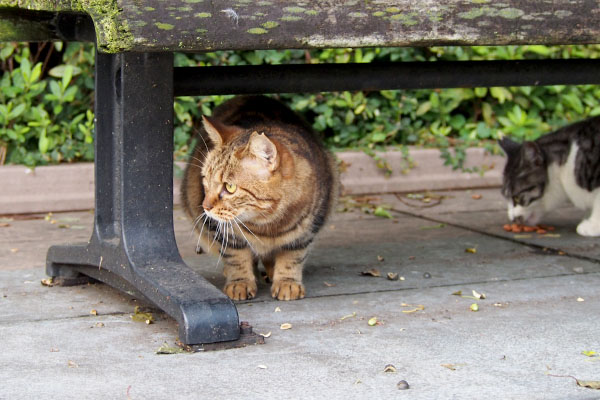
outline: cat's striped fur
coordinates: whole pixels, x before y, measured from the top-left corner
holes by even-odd
[[[215,109],[211,118],[205,118],[199,141],[186,169],[182,189],[182,202],[185,211],[194,221],[202,250],[222,257],[226,281],[224,292],[235,301],[255,297],[257,290],[255,274],[258,261],[262,262],[272,282],[271,295],[279,300],[291,300],[304,297],[305,291],[302,281],[302,269],[316,235],[324,224],[336,199],[338,185],[335,163],[310,126],[291,110],[276,100],[262,96],[240,96],[230,100]]]

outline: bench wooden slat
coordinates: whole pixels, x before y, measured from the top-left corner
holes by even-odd
[[[14,8],[54,12],[74,11],[89,14],[94,21],[100,52],[136,51],[198,51],[223,50],[389,46],[548,44],[577,44],[600,43],[600,2],[588,0],[554,1],[507,0],[502,2],[487,0],[314,0],[300,1],[278,0],[237,0],[233,1],[213,0],[117,0],[0,0],[0,21],[3,9]],[[10,34],[0,29],[0,40],[14,40],[15,33]]]

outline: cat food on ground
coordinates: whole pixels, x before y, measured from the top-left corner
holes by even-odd
[[[535,226],[531,226],[520,224],[512,223],[514,224],[504,224],[503,229],[508,232],[517,233],[525,232],[528,233],[535,232],[538,234],[545,234],[549,231],[554,231],[555,227],[552,226],[539,224]]]

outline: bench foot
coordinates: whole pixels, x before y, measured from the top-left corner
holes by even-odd
[[[186,344],[210,343],[237,340],[240,335],[238,311],[229,298],[183,262],[177,248],[173,228],[173,54],[139,53],[96,54],[96,141],[95,174],[96,178],[94,231],[88,245],[52,246],[47,255],[47,274],[67,282],[76,282],[82,275],[96,279],[152,303],[177,320],[179,327],[179,339]]]
[[[47,257],[47,274],[54,278],[55,284],[80,284],[88,282],[90,278],[100,281],[160,308],[176,320],[179,326],[179,339],[186,344],[212,343],[239,339],[238,315],[234,304],[223,293],[178,259],[143,257],[134,262],[128,258],[123,248],[111,246],[94,240],[86,245],[54,246],[50,248]]]

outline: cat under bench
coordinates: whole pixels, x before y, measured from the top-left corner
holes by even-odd
[[[298,65],[196,68],[173,68],[173,51],[196,51],[389,46],[414,46],[600,43],[600,28],[597,23],[598,5],[592,1],[572,1],[557,10],[555,4],[511,0],[498,5],[456,1],[428,2],[391,1],[369,2],[308,1],[293,3],[281,0],[232,5],[228,2],[180,2],[152,0],[143,3],[126,0],[112,3],[29,1],[26,7],[11,0],[0,0],[0,19],[7,28],[0,33],[1,41],[75,40],[96,42],[96,207],[94,232],[88,244],[51,247],[47,259],[47,274],[69,280],[89,276],[144,299],[166,311],[179,323],[179,339],[188,344],[237,340],[240,335],[237,309],[230,299],[184,263],[174,241],[172,203],[173,147],[173,97],[178,95],[247,94],[316,91],[568,84],[600,84],[599,60],[547,60],[321,65]]]

